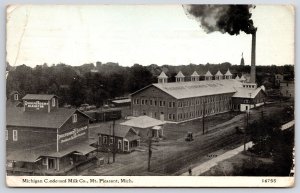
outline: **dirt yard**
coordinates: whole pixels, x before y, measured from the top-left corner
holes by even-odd
[[[169,124],[165,125],[164,132],[166,139],[156,143],[153,143],[153,149],[151,161],[151,168],[150,172],[147,171],[148,151],[147,144],[141,144],[141,150],[133,152],[129,154],[117,154],[115,163],[111,164],[106,164],[100,167],[92,167],[84,171],[79,175],[165,175],[179,175],[187,171],[189,167],[193,167],[202,163],[218,155],[212,155],[213,152],[224,152],[230,149],[233,149],[243,144],[244,134],[236,134],[235,127],[237,126],[241,127],[245,126],[245,114],[239,113],[225,113],[206,118],[206,134],[202,135],[202,119],[179,124]],[[283,108],[283,105],[277,104],[270,104],[263,107],[251,110],[250,122],[260,118],[262,109],[264,112],[264,116],[271,116]],[[186,142],[184,139],[187,131],[193,131],[195,140],[191,142]],[[96,135],[92,128],[109,126],[113,122],[108,122],[95,125],[91,125],[91,135]],[[105,163],[107,163],[108,155],[101,153],[105,158]],[[110,156],[110,160],[112,160],[111,155]]]

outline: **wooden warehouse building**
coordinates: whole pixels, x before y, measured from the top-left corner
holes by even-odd
[[[199,76],[197,72],[194,72],[191,76],[191,81],[185,81],[185,77],[181,71],[176,76],[176,82],[172,82],[168,83],[168,78],[163,71],[158,77],[158,83],[149,85],[131,94],[132,102],[132,112],[133,116],[138,116],[145,115],[165,121],[174,122],[180,122],[200,118],[204,116],[217,114],[234,110],[244,111],[262,104],[264,103],[266,95],[264,91],[264,87],[257,88],[256,83],[247,82],[243,79],[233,79],[229,70],[223,75],[219,70],[214,77],[209,71],[204,75],[205,77],[203,81],[199,81]]]
[[[15,107],[15,101],[7,100],[6,125],[7,172],[10,173],[47,175],[64,175],[73,168],[80,164],[95,158],[93,152],[97,149],[89,145],[97,142],[89,140],[89,117],[85,114],[75,109],[58,108],[58,98],[54,95],[47,95],[27,94],[23,99],[23,107]]]

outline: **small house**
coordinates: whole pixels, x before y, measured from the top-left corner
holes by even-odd
[[[120,125],[115,125],[113,129],[113,126],[103,128],[99,128],[96,132],[98,133],[98,144],[101,152],[102,151],[106,151],[113,152],[114,150],[117,152],[131,152],[135,150],[135,148],[139,147],[140,145],[140,138],[141,138],[138,134],[136,130],[131,127]]]

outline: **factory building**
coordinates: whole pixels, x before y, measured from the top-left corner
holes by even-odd
[[[18,98],[15,94],[13,98],[8,99],[6,107],[6,143],[7,171],[8,173],[28,175],[28,174],[43,175],[64,175],[78,165],[88,161],[94,158],[94,151],[97,149],[89,145],[97,142],[89,140],[89,121],[90,117],[83,113],[75,109],[58,108],[58,97],[54,95],[48,95],[28,94],[22,98],[23,103],[22,107],[16,106]]]
[[[132,112],[133,116],[138,116],[145,115],[165,121],[174,122],[181,122],[196,119],[205,116],[213,115],[234,110],[245,111],[251,108],[262,105],[265,101],[266,95],[264,91],[264,87],[257,88],[257,84],[252,81],[246,83],[244,77],[237,77],[234,79],[229,69],[224,74],[219,71],[213,76],[210,71],[207,71],[204,76],[204,81],[199,81],[199,76],[197,72],[194,72],[191,76],[191,81],[185,81],[185,75],[180,71],[176,76],[176,82],[172,82],[168,83],[168,76],[163,72],[158,76],[158,83],[149,85],[131,94],[132,102]]]

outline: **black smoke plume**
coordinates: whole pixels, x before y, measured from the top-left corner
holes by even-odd
[[[248,34],[252,34],[257,31],[254,26],[253,21],[251,18],[252,15],[250,10],[256,7],[252,5],[183,5],[186,14],[200,22],[201,26],[205,32],[209,33],[219,31],[222,33],[227,33],[231,35],[238,35],[242,31]]]

